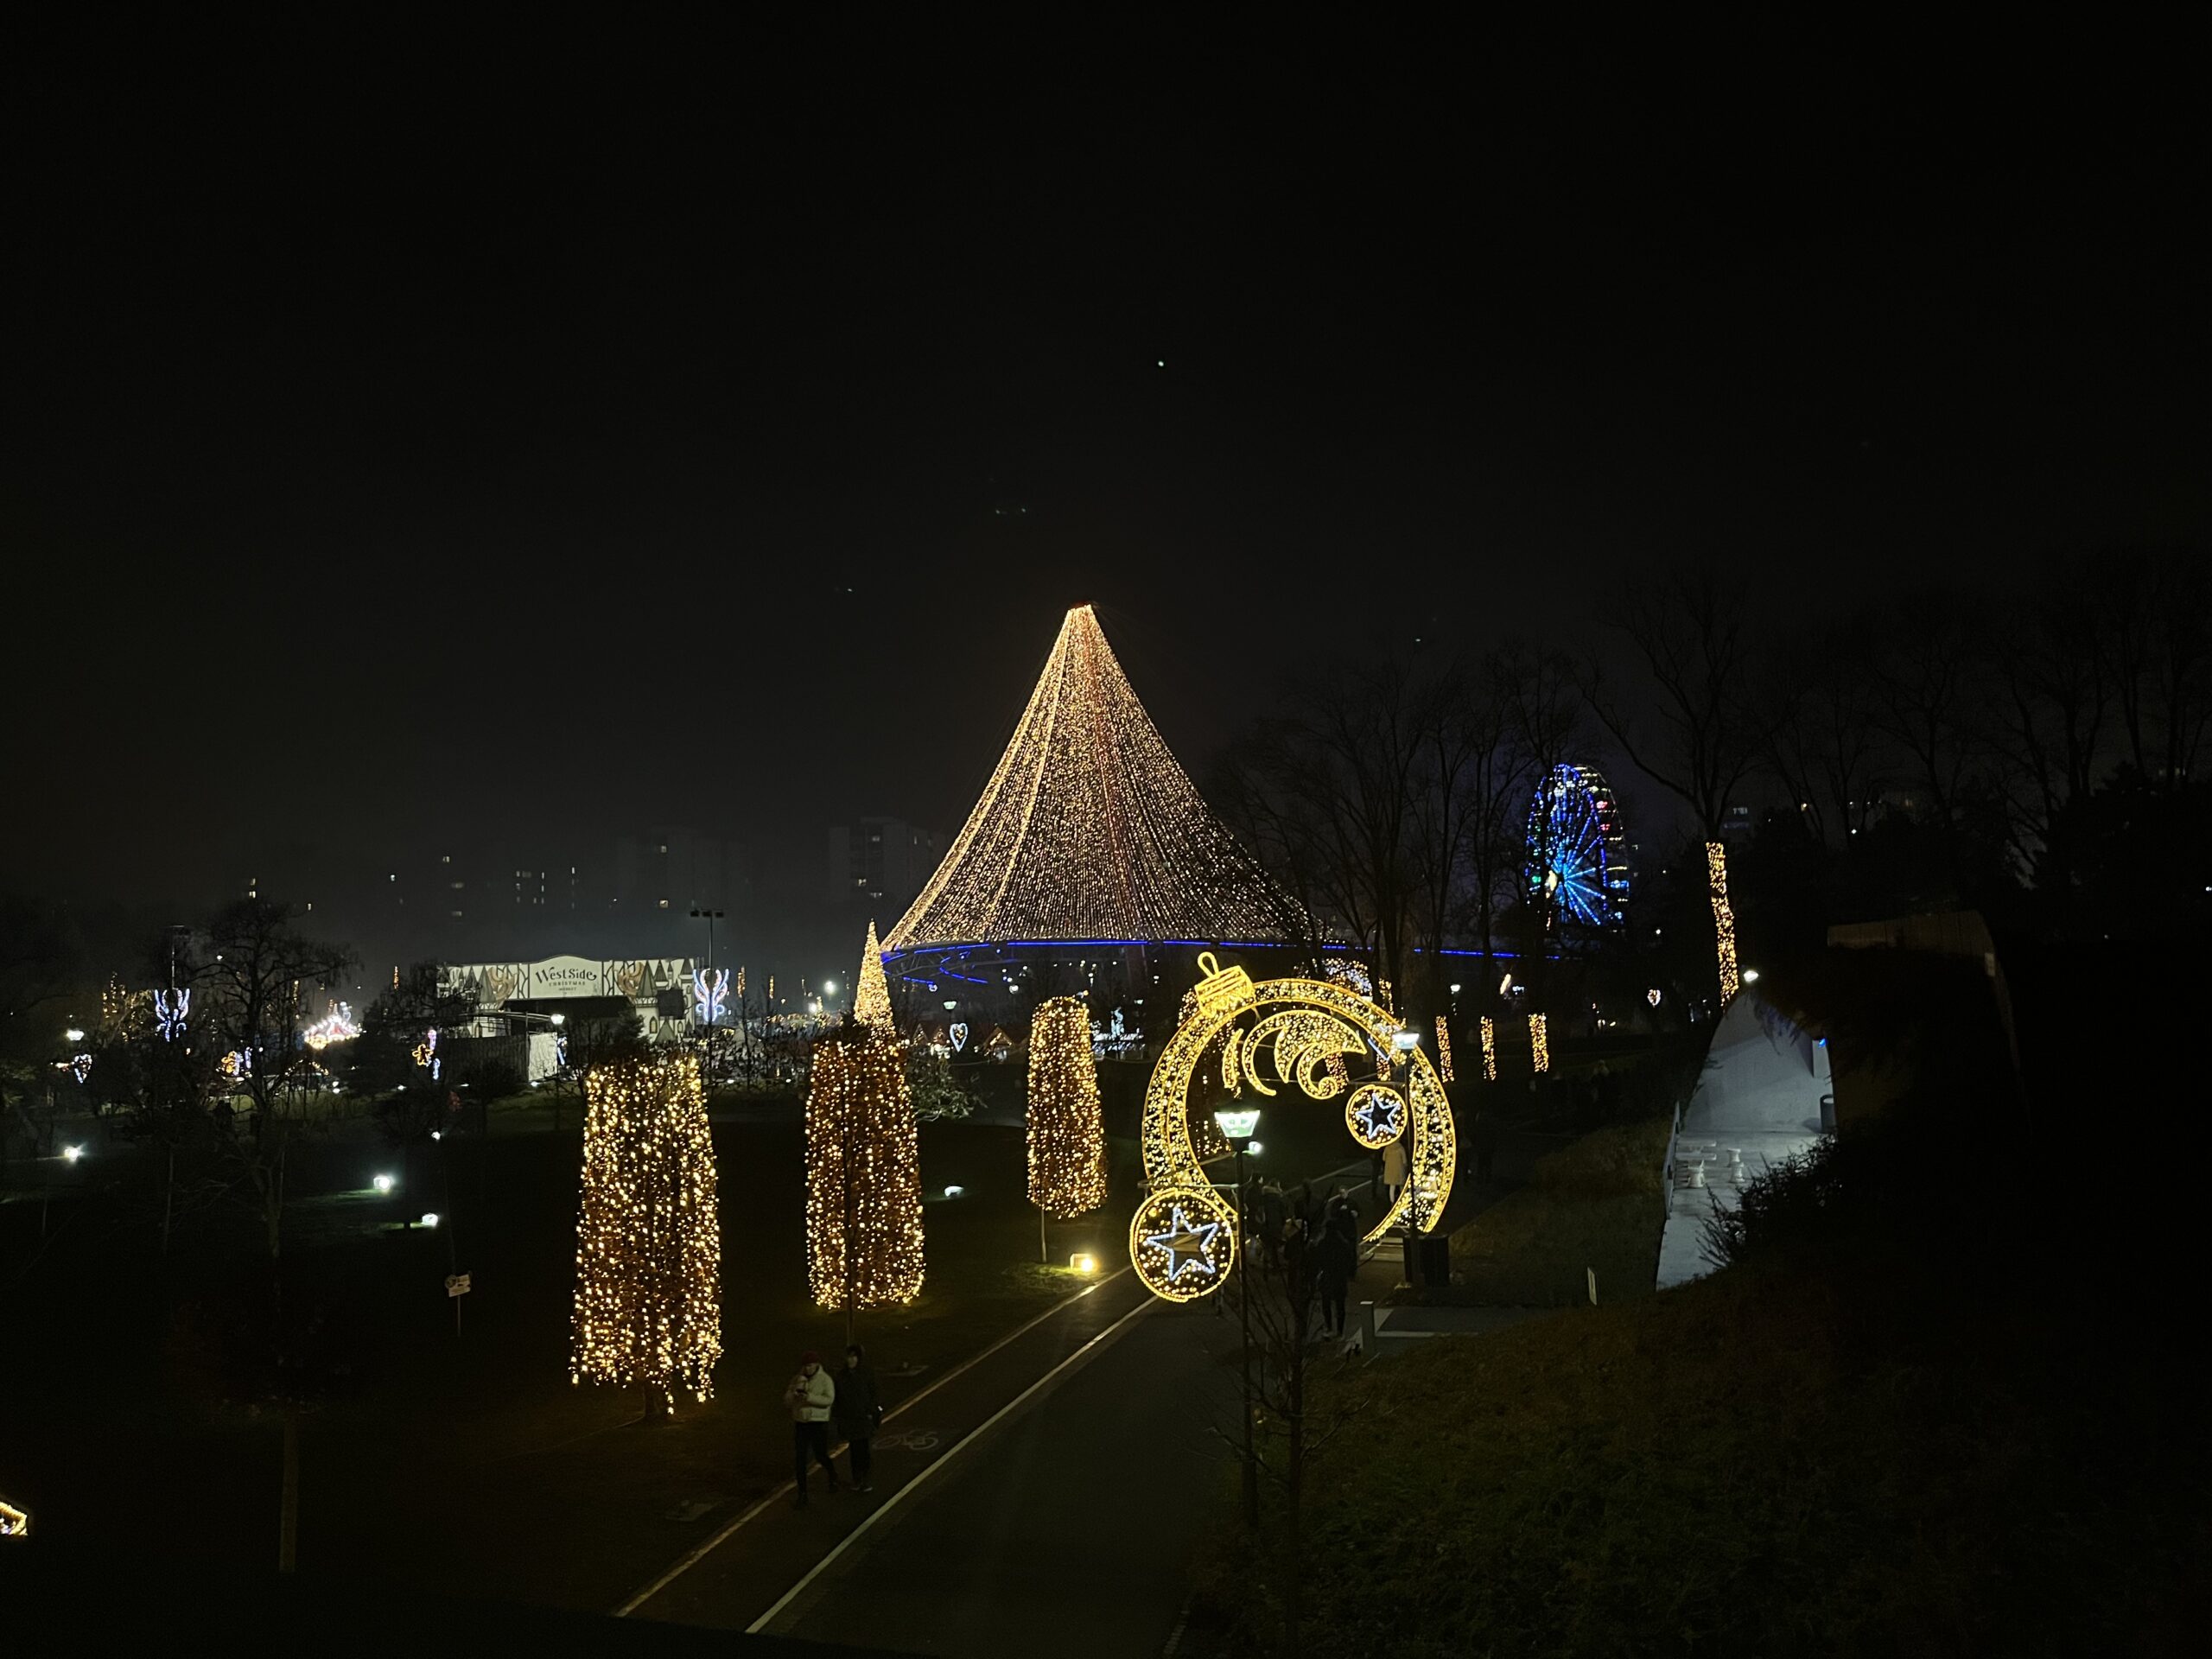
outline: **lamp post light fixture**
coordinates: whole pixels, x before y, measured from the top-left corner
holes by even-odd
[[[1418,1245],[1422,1219],[1421,1186],[1409,1166],[1408,1172],[1409,1197],[1402,1249],[1403,1265],[1408,1282],[1414,1281],[1418,1265]],[[1421,1044],[1421,1033],[1408,1027],[1393,1033],[1391,1042],[1395,1061],[1395,1073],[1406,1101],[1410,1105],[1414,1057]]]
[[[1255,1534],[1258,1524],[1257,1464],[1254,1443],[1254,1402],[1252,1387],[1249,1284],[1239,1284],[1243,1426],[1243,1503],[1247,1529]],[[1217,1126],[1235,1150],[1237,1198],[1236,1211],[1238,1229],[1236,1270],[1241,1279],[1248,1271],[1251,1261],[1245,1223],[1249,1209],[1245,1162],[1248,1151],[1258,1150],[1252,1139],[1262,1115],[1257,1108],[1223,1108],[1213,1114]]]
[[[85,1033],[81,1028],[73,1027],[65,1030],[63,1034],[66,1039],[73,1044],[80,1042],[84,1039]]]
[[[1756,969],[1745,969],[1742,976],[1743,982],[1747,984],[1756,982],[1760,977],[1759,970]]]

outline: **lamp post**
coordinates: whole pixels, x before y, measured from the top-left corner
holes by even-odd
[[[1251,1347],[1249,1328],[1249,1280],[1239,1287],[1243,1430],[1243,1500],[1247,1529],[1256,1531],[1258,1522],[1257,1466],[1253,1438],[1254,1404],[1251,1375]],[[1217,1126],[1235,1150],[1237,1188],[1238,1262],[1240,1275],[1248,1274],[1250,1260],[1249,1231],[1244,1224],[1249,1210],[1249,1190],[1246,1184],[1245,1155],[1262,1116],[1257,1109],[1221,1109],[1213,1113]]]
[[[1421,1192],[1408,1147],[1407,1177],[1409,1196],[1402,1255],[1403,1265],[1408,1283],[1417,1282],[1418,1249],[1421,1220]],[[1421,1033],[1409,1027],[1398,1030],[1392,1038],[1395,1076],[1407,1103],[1406,1133],[1410,1133],[1413,1121],[1410,1107],[1411,1082],[1414,1052],[1420,1046]]]

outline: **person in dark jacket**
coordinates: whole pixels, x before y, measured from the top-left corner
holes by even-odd
[[[875,1381],[861,1346],[855,1344],[847,1349],[843,1371],[838,1376],[831,1421],[836,1434],[848,1442],[851,1478],[856,1492],[872,1492],[872,1441],[882,1414]]]
[[[1357,1265],[1357,1254],[1350,1220],[1339,1213],[1324,1230],[1313,1248],[1315,1280],[1319,1294],[1324,1338],[1341,1338],[1345,1333],[1348,1288]]]

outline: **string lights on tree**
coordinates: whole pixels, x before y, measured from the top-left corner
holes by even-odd
[[[1728,893],[1725,844],[1718,841],[1706,842],[1709,897],[1714,921],[1720,1000],[1725,1007],[1740,990],[1733,917]]]
[[[918,1135],[902,1059],[894,1041],[870,1034],[863,1038],[832,1039],[815,1046],[805,1118],[807,1240],[810,1290],[818,1305],[850,1310],[906,1303],[919,1294],[924,1277],[924,1231],[918,1176]]]
[[[649,1385],[671,1413],[679,1386],[702,1401],[710,1396],[712,1371],[721,1354],[717,1181],[704,1095],[696,1058],[671,1053],[595,1068],[586,1077],[587,1113],[571,1348],[571,1382]]]
[[[1029,1200],[1045,1214],[1070,1220],[1102,1206],[1107,1199],[1103,1132],[1088,1011],[1079,997],[1051,998],[1037,1006],[1031,1031],[1027,1127]]]
[[[1020,940],[1287,939],[1305,931],[1295,907],[1213,816],[1154,727],[1087,605],[1070,612],[1014,734],[968,821],[921,894],[885,940],[886,948]]]
[[[1448,1084],[1455,1081],[1449,1029],[1447,1017],[1440,1014],[1435,1017],[1434,1023],[1438,1044],[1439,1070],[1442,1080]]]
[[[1548,1071],[1550,1063],[1547,1016],[1541,1014],[1533,1014],[1528,1016],[1534,1071],[1541,1075]]]
[[[1484,1015],[1480,1018],[1479,1026],[1484,1081],[1496,1084],[1498,1075],[1497,1071],[1495,1021],[1491,1016]]]
[[[859,974],[855,982],[854,1011],[855,1020],[876,1035],[888,1039],[895,1031],[891,1000],[874,925],[872,919],[868,925]]]

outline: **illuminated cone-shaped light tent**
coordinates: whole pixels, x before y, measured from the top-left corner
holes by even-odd
[[[624,1385],[643,1382],[658,1390],[670,1410],[678,1386],[709,1398],[713,1369],[720,1356],[719,1236],[716,1175],[704,1098],[696,1059],[686,1056],[631,1059],[591,1071],[586,1079],[587,1108],[571,1351],[571,1379]]]
[[[918,1135],[901,1055],[892,1039],[872,1034],[828,1040],[815,1047],[806,1114],[807,1233],[810,1288],[823,1306],[860,1309],[911,1302],[920,1292],[924,1276],[924,1235],[918,1179]]]
[[[879,1037],[889,1038],[894,1034],[893,1009],[874,921],[869,923],[855,993],[854,1014],[856,1020]]]
[[[1068,996],[1048,1000],[1038,1006],[1032,1025],[1027,1122],[1029,1197],[1032,1203],[1053,1217],[1069,1220],[1100,1207],[1107,1198],[1103,1125],[1088,1011],[1081,998]]]

